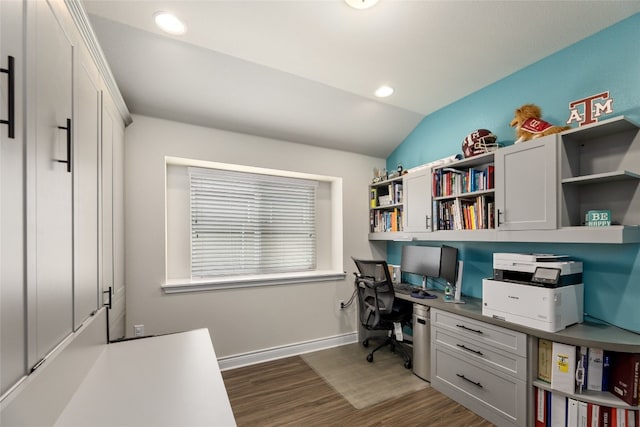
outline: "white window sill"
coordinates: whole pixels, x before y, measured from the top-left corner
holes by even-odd
[[[274,274],[236,276],[227,276],[215,278],[199,279],[171,279],[161,286],[162,290],[167,294],[205,291],[221,289],[233,289],[249,287],[292,284],[299,283],[338,280],[343,280],[346,276],[346,272],[326,270],[319,270],[318,271]]]

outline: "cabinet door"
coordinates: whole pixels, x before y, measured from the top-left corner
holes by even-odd
[[[525,142],[500,149],[495,152],[495,198],[498,217],[497,226],[498,230],[524,230],[553,229],[557,228],[557,135],[551,135]]]
[[[23,119],[24,94],[23,89],[24,62],[23,27],[23,3],[19,1],[0,1],[0,68],[9,70],[9,56],[13,57],[14,123],[14,135],[9,139],[8,124],[0,124],[0,312],[0,396],[4,393],[26,373],[25,354],[26,346],[25,287],[25,234],[25,196],[24,165],[25,145]],[[9,77],[8,73],[0,73],[0,119],[9,120],[8,104]]]
[[[124,127],[106,93],[103,101],[102,148],[102,159],[101,163],[102,171],[102,285],[104,292],[111,288],[112,307],[109,318],[109,334],[111,340],[125,336],[125,298],[124,275],[124,220],[123,207],[124,199],[123,176],[123,159]]]
[[[405,225],[404,230],[410,232],[417,232],[432,231],[431,204],[431,187],[430,189],[431,178],[430,169],[423,169],[415,172],[406,173],[403,178],[403,188]]]
[[[77,70],[75,98],[77,107],[74,111],[74,168],[74,311],[74,327],[78,328],[89,315],[98,308],[99,300],[98,245],[98,190],[99,186],[98,175],[98,154],[100,134],[101,89],[99,85],[99,76],[88,54],[82,50]]]
[[[35,68],[35,100],[35,118],[33,141],[35,141],[35,199],[31,208],[35,216],[35,230],[33,238],[28,238],[35,246],[35,268],[29,270],[30,305],[35,304],[28,317],[35,319],[29,331],[29,338],[34,337],[29,353],[29,365],[34,364],[65,338],[73,330],[72,239],[72,177],[67,164],[59,161],[71,161],[68,136],[74,126],[69,120],[72,116],[72,76],[73,44],[48,1],[37,1],[35,5],[35,46],[33,59]]]

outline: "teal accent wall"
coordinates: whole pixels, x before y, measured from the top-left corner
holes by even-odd
[[[640,124],[640,13],[623,21],[535,63],[427,116],[387,159],[387,169],[395,169],[399,163],[407,169],[432,161],[460,153],[462,141],[467,134],[478,128],[491,129],[503,145],[510,145],[516,139],[514,129],[509,127],[515,108],[527,103],[535,103],[543,109],[543,119],[554,124],[563,125],[569,118],[569,103],[608,90],[613,101],[613,113],[600,118],[601,120],[623,115]],[[483,242],[426,242],[415,244],[434,245],[447,244],[458,248],[460,257],[464,262],[463,294],[481,298],[482,291],[481,280],[492,275],[492,253],[497,252],[533,252],[569,255],[584,262],[585,313],[620,327],[640,333],[640,245],[507,243]],[[389,242],[387,247],[389,263],[400,263],[402,242]]]

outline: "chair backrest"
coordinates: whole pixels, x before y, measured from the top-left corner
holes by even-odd
[[[383,316],[392,313],[395,296],[390,273],[386,261],[378,260],[361,260],[353,258],[359,272],[355,280],[355,285],[358,297],[359,311],[359,316],[361,324],[368,329],[375,329],[380,326],[380,322]]]

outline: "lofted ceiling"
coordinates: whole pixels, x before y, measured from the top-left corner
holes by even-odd
[[[85,8],[123,97],[132,113],[294,142],[344,150],[386,158],[420,122],[424,116],[640,11],[640,1],[530,1],[380,0],[372,9],[355,10],[341,0],[84,0]],[[168,36],[155,27],[152,15],[158,11],[171,11],[188,25],[184,36]],[[395,94],[380,100],[372,94],[382,83],[395,88]]]

